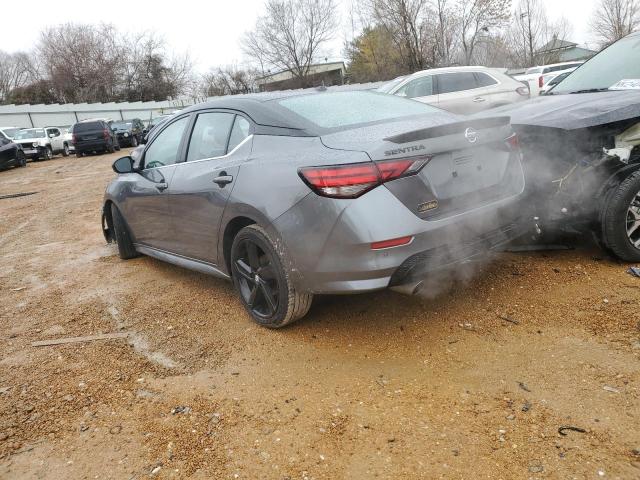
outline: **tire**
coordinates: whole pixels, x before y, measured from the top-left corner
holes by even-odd
[[[116,151],[115,146],[112,142],[105,150],[105,153],[114,153]]]
[[[16,162],[17,160],[16,166],[19,167],[26,167],[27,165],[27,161],[26,156],[22,150],[19,150],[16,154]]]
[[[63,157],[68,157],[69,155],[69,149],[68,144],[65,143],[63,147],[62,153]]]
[[[121,147],[118,140],[116,139],[114,139],[114,145],[115,151],[120,151],[121,149]]]
[[[131,140],[131,147],[135,148],[136,147],[138,146],[138,141],[134,134]]]
[[[251,225],[242,229],[235,237],[231,249],[231,269],[234,286],[245,308],[253,320],[260,325],[270,328],[281,328],[303,317],[309,311],[313,298],[313,294],[298,291],[293,284],[289,270],[283,266],[288,263],[283,257],[284,253],[278,253],[275,243],[264,229],[256,225]],[[250,253],[253,249],[252,245],[256,247],[255,253]]]
[[[77,151],[76,152],[76,157],[78,158],[82,158],[84,156],[83,152]]]
[[[43,160],[51,160],[53,157],[53,152],[50,146],[47,146],[43,155]]]
[[[111,207],[112,220],[114,231],[114,237],[116,241],[120,258],[126,260],[139,256],[138,252],[135,250],[129,230],[124,219],[116,206],[112,204]]]
[[[605,246],[618,258],[627,262],[640,262],[640,171],[636,171],[630,175],[605,196],[602,213],[602,240]]]

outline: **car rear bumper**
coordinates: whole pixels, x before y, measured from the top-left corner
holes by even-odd
[[[274,222],[292,258],[302,289],[313,293],[324,294],[358,293],[409,284],[427,276],[431,272],[449,268],[488,255],[496,249],[522,235],[531,227],[516,204],[520,197],[520,193],[458,215],[436,220],[422,220],[411,212],[386,187],[378,187],[355,201],[331,200],[311,194]],[[411,236],[413,241],[406,245],[373,251],[371,243]]]
[[[76,152],[84,152],[98,150],[104,150],[108,148],[108,143],[103,139],[97,139],[95,140],[78,142],[73,145]]]

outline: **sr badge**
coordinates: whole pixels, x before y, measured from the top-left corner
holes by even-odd
[[[418,212],[420,213],[424,213],[435,209],[438,208],[438,204],[439,205],[437,200],[434,200],[418,205]]]

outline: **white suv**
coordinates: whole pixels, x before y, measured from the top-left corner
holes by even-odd
[[[379,88],[378,91],[413,99],[420,102],[429,104],[454,113],[465,114],[471,114],[492,108],[525,100],[529,98],[529,91],[527,86],[496,69],[479,67],[455,67],[434,69],[417,72],[401,79],[395,79]]]
[[[24,152],[27,158],[36,160],[41,159],[48,160],[52,158],[55,154],[60,153],[65,157],[69,155],[69,145],[60,129],[56,127],[46,127],[42,128],[37,128],[23,129],[14,135],[14,141],[22,146]]]
[[[527,69],[524,75],[515,76],[514,78],[519,81],[528,83],[532,96],[536,96],[539,95],[545,84],[555,76],[567,72],[571,72],[583,64],[584,60],[577,62],[567,62],[534,67]]]

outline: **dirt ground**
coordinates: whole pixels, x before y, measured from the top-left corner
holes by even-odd
[[[145,478],[244,479],[544,479],[640,479],[640,281],[625,272],[627,268],[591,246],[568,251],[500,255],[482,276],[435,299],[402,296],[391,292],[316,299],[308,317],[286,329],[274,332],[254,325],[245,314],[229,283],[146,258],[120,261],[115,246],[105,244],[100,227],[101,200],[116,155],[60,158],[0,173],[0,194],[39,192],[30,196],[0,200],[0,479],[141,479]],[[129,331],[130,338],[55,346],[31,346],[36,340]]]

